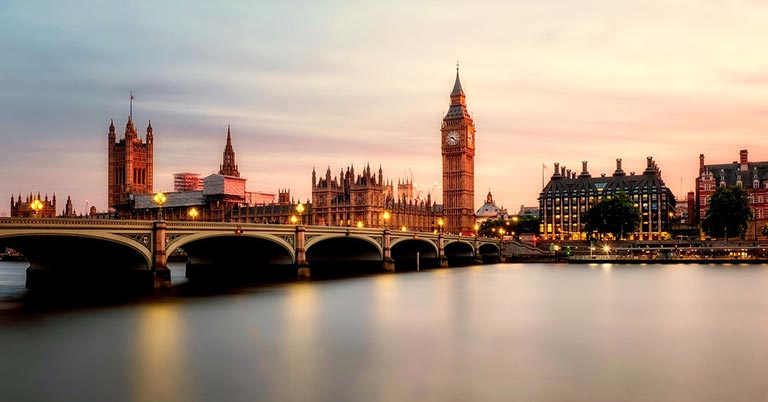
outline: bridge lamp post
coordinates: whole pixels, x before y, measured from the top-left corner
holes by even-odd
[[[356,226],[358,227],[356,228],[363,228],[363,226],[364,226],[362,221],[358,221]]]
[[[444,222],[442,217],[440,217],[437,222],[438,224],[439,229],[439,233],[441,233],[443,232],[443,228]]]
[[[290,218],[290,222],[294,225],[296,225],[298,221],[298,218],[294,215],[293,214]]]
[[[192,207],[188,212],[188,217],[192,219],[192,220],[196,220],[199,215],[199,211],[196,208]]]
[[[383,216],[384,224],[385,229],[388,229],[388,222],[391,217],[391,215],[389,211],[386,210],[383,212]]]
[[[300,202],[299,202],[295,208],[298,214],[298,221],[300,225],[302,221],[302,215],[305,209],[304,205]]]
[[[479,226],[478,224],[475,224],[473,228],[475,233],[475,237],[477,237],[478,236]]]
[[[407,228],[404,224],[401,228],[401,231],[406,232],[407,230]]]
[[[158,193],[154,195],[153,199],[155,203],[159,206],[157,220],[163,220],[162,211],[162,206],[167,200],[167,199],[166,195],[162,192],[158,192]]]
[[[39,215],[39,211],[43,208],[43,204],[40,200],[36,198],[30,204],[30,208],[33,210],[36,217]]]

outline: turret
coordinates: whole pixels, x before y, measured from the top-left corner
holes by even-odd
[[[316,172],[314,167],[313,166],[312,175],[312,188],[316,188],[317,181],[316,176]]]
[[[153,139],[153,129],[151,123],[151,119],[150,121],[149,119],[148,124],[146,131],[146,140],[147,144],[148,144],[152,143]]]

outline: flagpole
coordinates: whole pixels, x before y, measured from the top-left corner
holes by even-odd
[[[129,120],[132,120],[132,102],[134,98],[132,94],[132,91],[130,91],[130,97],[129,116]]]

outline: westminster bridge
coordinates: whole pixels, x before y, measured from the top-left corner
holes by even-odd
[[[31,266],[27,270],[27,288],[36,289],[84,284],[108,287],[117,284],[158,289],[171,287],[168,256],[179,248],[187,254],[186,275],[191,281],[199,278],[227,280],[260,275],[274,277],[307,279],[336,270],[357,273],[361,271],[399,271],[497,261],[502,258],[500,239],[370,228],[183,221],[154,221],[45,218],[0,218],[0,248],[9,247],[24,255]]]

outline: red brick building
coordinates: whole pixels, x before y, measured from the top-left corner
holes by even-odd
[[[754,216],[749,225],[746,235],[747,240],[764,237],[761,232],[761,228],[768,222],[768,161],[758,162],[750,162],[748,156],[748,150],[744,149],[739,152],[739,160],[722,164],[705,164],[705,157],[701,153],[699,157],[699,174],[696,180],[696,223],[700,223],[706,215],[709,199],[718,187],[735,186],[741,186],[748,192],[750,205]]]

